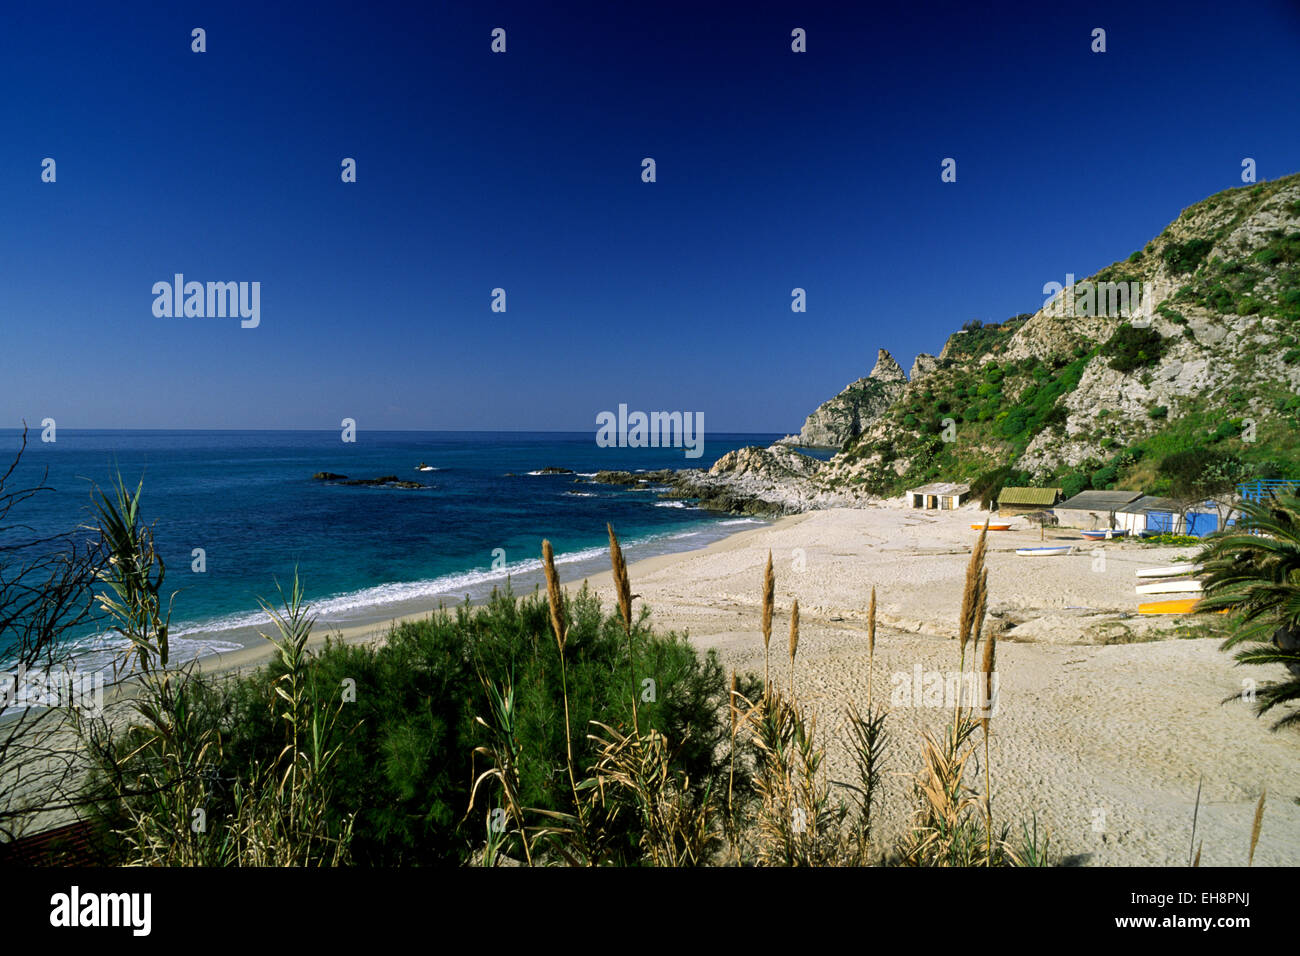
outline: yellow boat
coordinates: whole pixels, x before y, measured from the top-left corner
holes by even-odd
[[[1002,523],[996,524],[990,523],[988,526],[988,530],[993,531],[1005,531],[1010,530],[1011,526],[1009,523]],[[971,524],[970,526],[972,530],[982,530],[985,526],[982,524]]]
[[[1199,598],[1165,600],[1139,603],[1138,614],[1183,614],[1192,613],[1199,602]],[[1227,613],[1227,609],[1222,609],[1213,613]]]

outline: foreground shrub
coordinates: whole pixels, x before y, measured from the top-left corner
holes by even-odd
[[[336,757],[334,814],[356,811],[351,853],[359,864],[376,865],[455,863],[467,860],[482,838],[487,816],[501,804],[477,807],[475,819],[464,819],[475,774],[473,749],[488,742],[488,732],[475,719],[497,711],[493,695],[510,686],[514,744],[521,755],[517,798],[526,807],[558,812],[571,804],[566,771],[565,697],[558,650],[552,635],[548,604],[536,595],[517,600],[507,589],[479,608],[466,606],[395,626],[378,649],[329,643],[312,662],[316,685],[335,699],[344,682],[355,682],[355,702],[347,704],[347,720],[358,729]],[[715,655],[697,656],[684,637],[652,633],[644,612],[632,626],[636,665],[640,727],[663,735],[672,766],[688,776],[695,793],[726,779],[726,679]],[[598,599],[585,588],[566,604],[568,626],[565,675],[573,734],[574,764],[581,769],[593,764],[600,750],[584,730],[593,719],[614,726],[632,726],[627,637],[619,614],[604,615]],[[235,766],[254,766],[268,759],[278,746],[275,729],[264,708],[271,684],[281,674],[279,662],[237,684],[226,752]],[[611,853],[629,863],[639,832],[635,820],[622,821]]]

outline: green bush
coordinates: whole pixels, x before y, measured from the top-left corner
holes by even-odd
[[[1164,547],[1173,546],[1199,546],[1205,543],[1204,539],[1192,536],[1164,532],[1143,537],[1142,542],[1147,545]]]
[[[1212,432],[1210,438],[1212,442],[1216,442],[1232,436],[1239,433],[1241,425],[1240,420],[1236,420],[1222,423]]]
[[[1165,419],[1168,415],[1168,410],[1167,406],[1159,405],[1152,408],[1148,411],[1148,416],[1153,419]]]
[[[1073,471],[1067,473],[1057,480],[1062,489],[1063,499],[1068,499],[1090,488],[1090,476],[1082,471]]]
[[[1111,368],[1126,374],[1141,368],[1155,366],[1165,352],[1166,346],[1163,338],[1151,327],[1139,328],[1123,322],[1102,348],[1103,354],[1109,355],[1109,363]]]
[[[1030,410],[1022,406],[1018,406],[1006,412],[1004,417],[1000,424],[1000,431],[1003,436],[1010,438],[1019,435],[1026,430],[1030,417]]]
[[[356,681],[356,699],[344,712],[357,729],[337,759],[333,812],[357,811],[351,852],[361,865],[455,864],[466,861],[471,846],[481,842],[483,819],[464,820],[475,769],[471,750],[484,740],[475,718],[490,712],[484,680],[512,683],[516,694],[519,746],[529,757],[522,769],[522,804],[545,810],[563,809],[566,797],[564,711],[558,654],[545,601],[535,596],[520,600],[498,592],[484,608],[465,607],[395,626],[381,648],[329,644],[314,661],[314,685],[333,698],[345,677]],[[639,702],[639,725],[664,732],[675,754],[674,765],[688,772],[694,787],[719,786],[728,736],[725,677],[714,653],[699,658],[685,638],[651,632],[643,617],[634,630],[636,674],[656,681],[655,703]],[[614,726],[631,724],[627,639],[617,615],[604,616],[596,598],[584,589],[568,602],[571,623],[566,651],[569,701],[576,767],[590,766],[595,752],[587,737],[588,721],[594,718]],[[278,667],[274,664],[238,683],[226,746],[227,767],[236,768],[265,760],[284,745],[267,705]],[[633,821],[628,821],[622,846],[634,846]]]
[[[1300,262],[1300,233],[1293,233],[1273,240],[1254,254],[1255,261],[1267,266]]]
[[[1184,243],[1170,243],[1164,250],[1162,257],[1170,270],[1175,274],[1183,274],[1193,272],[1207,256],[1213,245],[1210,240],[1197,238]]]
[[[1176,324],[1185,325],[1187,321],[1184,315],[1166,302],[1162,302],[1160,306],[1156,309],[1157,312]]]
[[[1093,472],[1090,477],[1092,487],[1098,489],[1107,489],[1113,486],[1117,479],[1119,469],[1117,464],[1113,462]]]

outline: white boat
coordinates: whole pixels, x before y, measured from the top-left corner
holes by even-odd
[[[1143,594],[1188,593],[1203,591],[1202,581],[1193,579],[1191,580],[1182,580],[1162,581],[1136,586],[1136,593]]]
[[[1140,569],[1135,572],[1136,576],[1140,578],[1160,578],[1184,576],[1197,573],[1201,570],[1201,566],[1194,563],[1156,568]]]
[[[1072,546],[1049,546],[1051,547],[1027,548],[1016,549],[1016,554],[1023,556],[1045,556],[1069,554],[1074,550]]]

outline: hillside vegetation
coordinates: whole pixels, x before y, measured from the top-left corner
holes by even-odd
[[[1191,206],[1146,246],[1065,291],[1048,307],[995,324],[972,323],[950,337],[937,361],[906,385],[898,399],[832,461],[820,477],[832,488],[853,488],[887,496],[930,479],[970,481],[976,494],[990,494],[1003,484],[1061,485],[1068,495],[1090,488],[1124,488],[1177,496],[1181,489],[1256,478],[1300,477],[1300,453],[1295,438],[1300,408],[1300,173],[1274,181],[1227,190]],[[1103,282],[1141,285],[1141,306],[1119,307],[1087,292]]]

